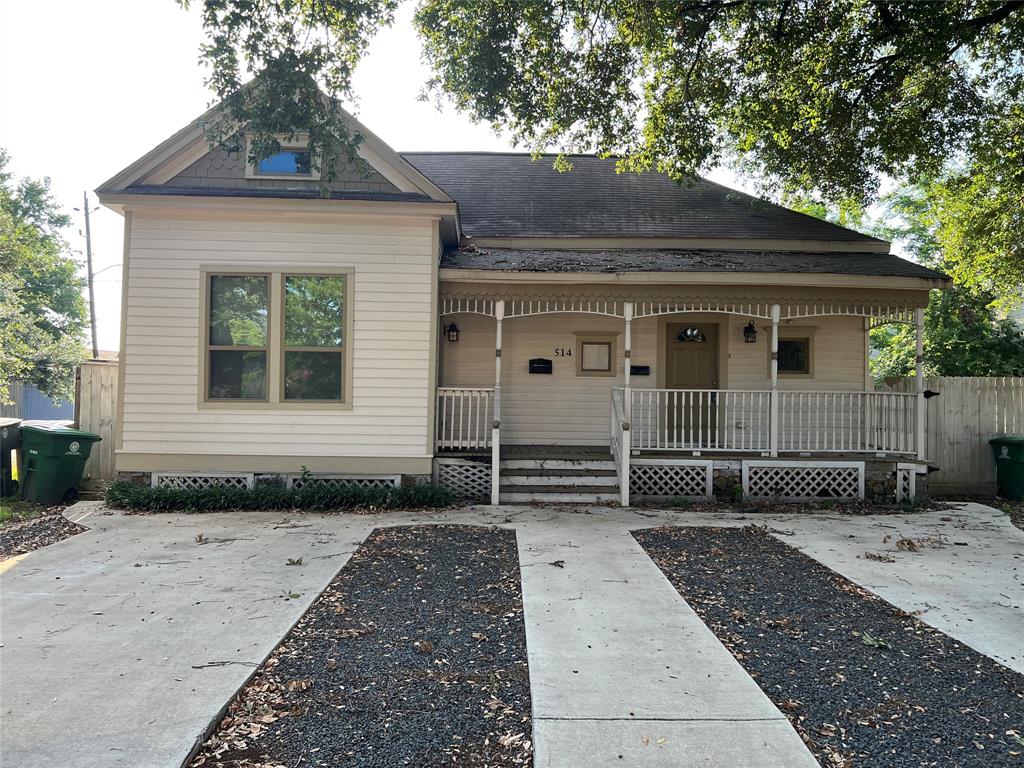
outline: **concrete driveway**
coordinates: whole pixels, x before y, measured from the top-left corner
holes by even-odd
[[[366,518],[304,516],[291,526],[278,514],[255,513],[246,515],[160,516],[91,515],[82,522],[92,529],[23,557],[0,576],[0,764],[12,768],[24,766],[121,766],[162,768],[180,765],[204,730],[344,563],[374,525]],[[302,557],[302,565],[287,565],[288,560]]]
[[[795,732],[633,541],[628,531],[658,525],[771,525],[777,536],[906,610],[923,610],[924,621],[1020,671],[1019,637],[1024,636],[1024,535],[987,506],[967,505],[958,510],[906,516],[732,515],[599,508],[483,507],[441,513],[297,516],[288,523],[280,513],[131,516],[95,512],[83,521],[91,530],[0,566],[0,626],[0,764],[7,766],[137,766],[178,767],[234,694],[374,527],[415,523],[485,524],[516,528],[521,560],[538,766],[619,765],[814,766]],[[898,549],[895,542],[909,536],[925,543],[917,552]],[[863,557],[865,551],[883,552],[888,563]]]

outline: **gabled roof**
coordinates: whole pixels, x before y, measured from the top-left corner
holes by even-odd
[[[155,148],[98,187],[96,192],[101,196],[163,185],[211,151],[203,127],[214,118],[222,106],[218,105],[191,122]],[[341,110],[343,117],[353,132],[362,136],[363,140],[358,149],[359,153],[367,163],[394,185],[400,193],[415,195],[432,201],[451,202],[450,198],[426,176],[410,164],[345,110]]]
[[[863,250],[878,250],[885,242],[702,179],[681,186],[662,173],[615,173],[615,160],[588,155],[568,156],[573,170],[563,173],[552,169],[554,156],[545,155],[534,161],[529,154],[465,152],[406,152],[401,155],[458,202],[463,233],[472,238],[555,237],[619,238],[756,239],[826,241],[871,244]]]
[[[784,273],[829,274],[912,278],[941,281],[947,279],[941,273],[890,254],[870,252],[840,252],[661,249],[574,250],[542,249],[516,249],[485,247],[470,247],[446,251],[440,266],[445,269],[503,272],[547,273],[558,272],[588,274],[609,273],[616,274],[649,272],[728,273]]]

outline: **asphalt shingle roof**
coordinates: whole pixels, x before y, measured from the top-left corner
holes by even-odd
[[[661,173],[615,173],[615,160],[586,156],[569,156],[574,169],[562,173],[552,169],[553,156],[543,156],[534,161],[529,154],[501,153],[445,153],[411,152],[401,155],[458,202],[462,229],[469,237],[661,237],[684,238],[760,238],[879,243],[875,238],[808,216],[701,179],[681,186]]]
[[[476,270],[530,272],[612,273],[647,272],[721,272],[838,274],[943,279],[943,274],[890,254],[863,252],[809,252],[741,250],[538,250],[475,247],[453,250],[446,253],[441,261],[441,268]]]

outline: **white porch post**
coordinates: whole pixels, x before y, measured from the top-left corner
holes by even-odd
[[[494,398],[491,440],[492,445],[491,458],[491,505],[500,505],[500,440],[501,376],[502,334],[504,311],[504,299],[497,299],[494,308],[496,323],[495,350],[495,375]]]
[[[623,408],[625,425],[620,425],[621,434],[620,447],[620,502],[623,507],[629,507],[630,489],[631,429],[632,396],[631,389],[631,326],[634,306],[632,301],[625,301],[623,308],[625,325],[624,332],[624,354],[623,358],[624,370]]]
[[[781,305],[773,304],[771,308],[771,327],[770,392],[769,437],[769,450],[772,457],[778,457],[779,409],[779,401],[777,388],[778,380],[778,350],[779,344],[778,331],[781,314]]]
[[[924,308],[916,308],[915,313],[915,324],[916,346],[915,352],[916,414],[915,434],[916,452],[918,459],[925,459],[925,410],[923,356]]]

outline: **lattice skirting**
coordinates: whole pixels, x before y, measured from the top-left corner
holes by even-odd
[[[675,460],[633,459],[630,466],[630,492],[632,496],[662,497],[711,498],[713,494],[713,460]]]
[[[465,499],[478,500],[489,500],[491,496],[491,466],[489,462],[478,462],[456,459],[435,459],[436,483],[449,490],[458,497]]]
[[[766,498],[793,501],[804,501],[822,499],[863,499],[865,494],[865,466],[863,462],[821,461],[817,462],[757,461],[742,461],[741,481],[744,497],[749,499]]]
[[[400,485],[401,475],[371,476],[331,475],[313,475],[304,477],[300,475],[289,475],[286,479],[286,488],[297,490],[309,486],[334,487],[346,486],[371,487],[394,487]]]
[[[179,473],[153,473],[151,477],[151,484],[153,488],[161,487],[191,490],[192,489],[205,489],[214,487],[245,488],[252,488],[254,481],[254,473],[207,473],[181,472]]]
[[[897,502],[908,501],[915,501],[917,494],[916,484],[917,476],[917,468],[913,465],[897,465],[895,476],[895,499]]]

